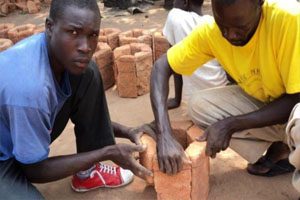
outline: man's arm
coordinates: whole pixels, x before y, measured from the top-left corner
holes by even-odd
[[[218,122],[210,126],[205,132],[207,139],[206,154],[214,158],[219,151],[226,149],[229,145],[232,134],[238,131],[242,131],[248,129],[255,128],[259,128],[272,125],[281,124],[285,123],[288,119],[291,112],[296,103],[298,103],[300,99],[299,93],[294,94],[286,94],[277,99],[260,109],[256,111],[246,114],[237,116],[229,117]]]
[[[173,109],[179,107],[182,99],[182,90],[183,84],[182,75],[181,75],[174,73],[174,80],[175,94],[175,98],[172,98],[168,99],[167,103],[168,109]]]
[[[173,137],[168,114],[167,101],[169,90],[169,78],[173,72],[167,60],[166,53],[156,61],[152,70],[151,79],[150,95],[151,99],[152,109],[154,114],[156,127],[158,156],[159,166],[161,171],[168,173],[176,173],[182,169],[182,164],[184,156],[184,152],[181,146]]]
[[[150,171],[138,164],[136,160],[132,157],[132,153],[136,151],[141,152],[145,150],[145,147],[138,145],[120,144],[108,146],[101,149],[88,152],[71,155],[52,157],[40,162],[33,164],[28,165],[20,164],[28,180],[34,183],[42,183],[54,181],[61,179],[74,174],[82,170],[86,170],[98,162],[106,160],[111,160],[122,167],[126,169],[132,170],[134,174],[138,176],[143,177],[147,175],[152,175]]]

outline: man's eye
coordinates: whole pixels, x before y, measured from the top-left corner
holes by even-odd
[[[77,35],[77,31],[75,30],[70,30],[69,33],[73,35]]]

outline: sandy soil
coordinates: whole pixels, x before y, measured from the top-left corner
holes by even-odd
[[[291,181],[292,174],[284,175],[273,178],[267,178],[251,176],[244,170],[248,163],[231,150],[228,150],[219,154],[216,159],[211,160],[211,168],[210,183],[211,187],[209,196],[209,200],[285,200],[296,199],[300,195],[292,188]],[[99,189],[83,194],[79,194],[72,191],[70,185],[70,177],[62,180],[46,184],[41,184],[37,185],[38,188],[46,198],[50,200],[59,199],[101,199],[124,200],[145,200],[156,199],[156,193],[152,187],[147,187],[144,181],[136,177],[134,182],[128,186],[116,189]],[[127,99],[119,98],[115,90],[110,88],[106,93],[112,120],[130,126],[136,126],[151,121],[153,117],[150,105],[149,93],[136,99]],[[168,13],[160,6],[162,2],[158,1],[155,6],[150,7],[145,13],[132,16],[125,12],[113,12],[100,6],[103,14],[102,27],[116,27],[122,30],[128,30],[134,28],[142,28],[160,31]],[[63,133],[51,146],[51,156],[75,153],[75,140],[73,132],[73,124],[69,123]],[[14,13],[4,18],[0,18],[0,23],[6,23],[8,22],[17,24],[32,23],[39,25],[44,23],[45,17],[47,17],[49,8],[45,7],[40,13],[33,15]],[[170,111],[171,119],[179,119],[184,118],[181,108],[176,110]],[[205,2],[204,13],[210,13],[209,3]],[[118,142],[129,142],[124,140],[118,140]]]

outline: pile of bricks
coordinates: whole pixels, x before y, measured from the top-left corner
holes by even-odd
[[[101,74],[104,88],[106,90],[111,87],[115,84],[114,72],[113,67],[113,53],[111,47],[106,43],[99,42],[97,47],[96,51],[93,56],[94,61],[97,63],[99,70]]]
[[[121,32],[121,30],[114,28],[105,28],[100,30],[99,38],[99,42],[107,43],[111,48],[113,50],[118,47],[119,47],[119,35]]]
[[[117,84],[118,93],[120,97],[124,97],[131,98],[139,96],[148,93],[150,89],[150,75],[152,67],[152,52],[151,48],[147,45],[142,43],[131,43],[133,44],[126,45],[119,47],[114,50],[114,68],[115,76]]]
[[[11,40],[7,39],[1,39],[0,37],[0,52],[5,50],[12,46],[13,44],[13,42]]]
[[[159,168],[156,151],[156,144],[154,139],[146,134],[143,135],[141,139],[143,144],[147,145],[146,151],[140,153],[140,160],[141,164],[152,171],[154,176],[152,177],[146,177],[146,181],[149,185],[153,185],[157,193],[157,200],[205,200],[208,198],[209,188],[209,159],[205,154],[205,142],[196,142],[195,138],[203,134],[203,131],[196,126],[193,126],[192,122],[186,121],[183,122],[173,122],[172,127],[174,135],[178,142],[182,145],[185,150],[186,155],[190,163],[184,163],[182,171],[174,175],[168,175],[160,171]]]
[[[162,32],[155,32],[153,35],[153,58],[155,62],[160,56],[161,56],[167,52],[167,51],[170,47],[170,45],[166,38],[163,36]]]
[[[26,24],[24,25],[16,26],[13,28],[9,29],[7,33],[8,37],[8,39],[12,40],[13,43],[16,43],[21,40],[34,34],[35,33],[36,25],[32,24]]]
[[[120,46],[127,45],[125,44],[138,43],[142,43],[147,44],[151,49],[152,47],[152,36],[150,32],[146,30],[140,29],[134,29],[124,32],[120,33],[119,36]]]
[[[20,10],[27,13],[33,14],[39,12],[41,8],[41,3],[43,2],[47,4],[51,4],[51,0],[0,0],[0,14],[1,16],[5,16],[11,12],[15,11],[16,10]]]

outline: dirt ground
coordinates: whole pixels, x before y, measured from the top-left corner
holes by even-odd
[[[211,167],[209,200],[284,200],[297,199],[300,195],[292,188],[291,181],[292,174],[284,175],[272,178],[257,177],[249,175],[245,170],[247,162],[231,150],[227,150],[218,155],[216,159],[211,159]],[[35,185],[48,200],[62,199],[82,199],[86,200],[99,199],[124,200],[149,200],[156,199],[156,193],[152,187],[148,187],[143,180],[136,178],[133,183],[125,187],[116,189],[98,189],[87,193],[81,194],[73,192],[70,186],[70,177],[51,183]],[[112,120],[128,126],[136,126],[153,120],[153,116],[150,104],[149,94],[140,97],[136,99],[127,99],[119,98],[116,91],[112,88],[106,92],[110,113]],[[161,7],[162,2],[156,2],[156,5],[149,7],[146,13],[134,15],[130,15],[126,12],[112,12],[111,9],[105,9],[100,5],[103,17],[102,24],[102,28],[107,27],[116,27],[122,30],[128,30],[134,28],[141,28],[155,30],[161,30],[168,12]],[[70,122],[62,134],[51,146],[51,156],[75,153],[75,138],[73,132],[73,124]],[[39,25],[44,23],[45,17],[47,17],[49,8],[45,7],[40,13],[32,15],[25,14],[13,13],[6,17],[0,19],[0,23],[13,23],[17,24],[32,23]],[[182,110],[180,108],[169,112],[172,119],[181,119],[187,117],[182,114]],[[209,3],[205,3],[204,8],[204,13],[210,13],[210,8]],[[118,140],[118,142],[128,142],[123,140]],[[173,92],[171,87],[171,94]]]

